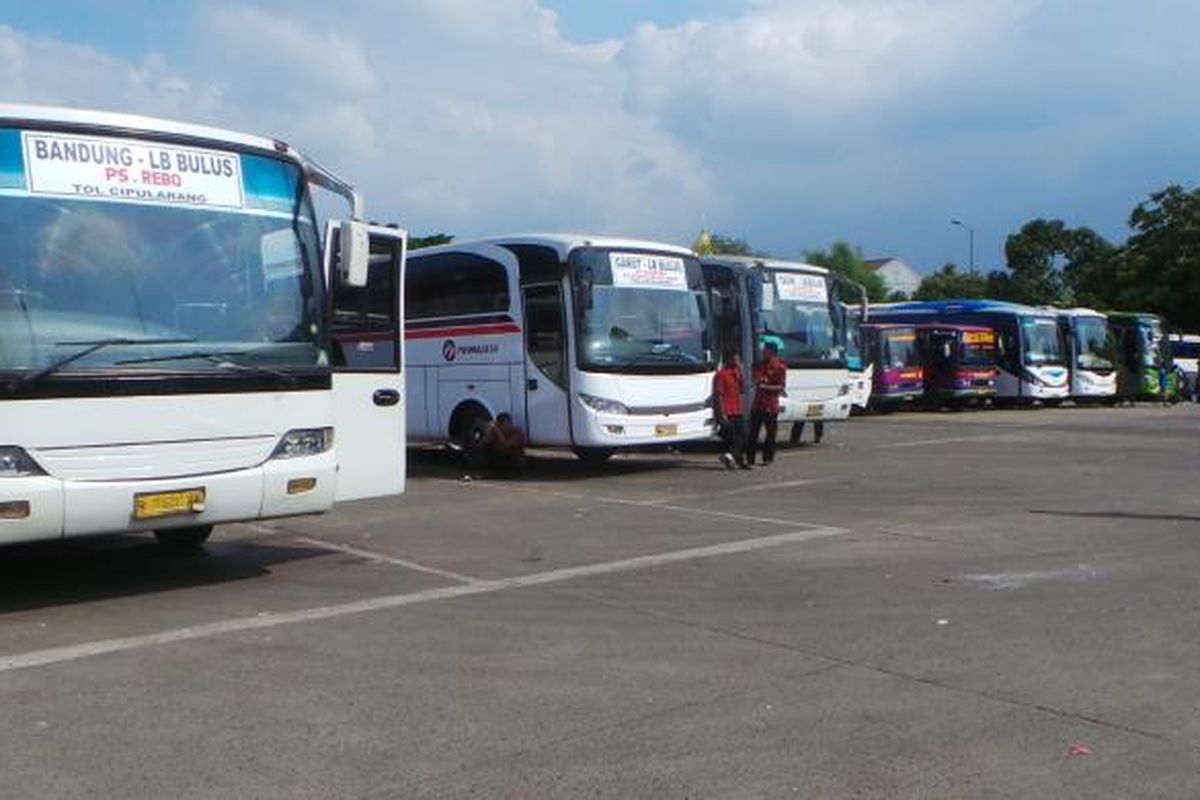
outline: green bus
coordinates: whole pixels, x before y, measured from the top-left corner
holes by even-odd
[[[1177,398],[1179,387],[1161,317],[1153,314],[1130,312],[1109,312],[1107,316],[1115,343],[1118,363],[1117,380],[1117,397],[1121,400],[1164,400]]]

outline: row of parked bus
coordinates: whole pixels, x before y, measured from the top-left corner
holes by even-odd
[[[934,407],[991,402],[1001,405],[1058,405],[1067,400],[1082,403],[1177,399],[1194,391],[1195,375],[1176,365],[1172,351],[1190,343],[1182,336],[1166,337],[1161,319],[1153,314],[1117,312],[1107,314],[1084,308],[1058,309],[984,300],[949,300],[878,305],[871,309],[870,322],[859,322],[857,337],[852,328],[850,340],[860,342],[862,363],[874,380],[868,406],[885,409],[920,403]]]
[[[879,397],[928,391],[938,397],[1052,402],[1110,395],[1124,386],[1135,395],[1155,396],[1163,337],[1157,319],[977,303],[904,304],[868,309],[863,289],[817,266],[769,259],[702,257],[682,247],[636,240],[565,235],[515,235],[408,252],[404,230],[366,224],[363,198],[351,185],[281,141],[167,120],[67,109],[0,105],[0,405],[0,544],[125,531],[153,532],[167,545],[193,546],[206,539],[216,523],[324,512],[337,501],[402,492],[408,442],[449,442],[471,449],[502,411],[525,429],[529,445],[569,448],[584,459],[602,460],[618,450],[707,439],[715,432],[710,398],[713,375],[724,351],[740,353],[750,403],[750,369],[770,341],[789,368],[780,421],[793,423],[842,421],[871,395],[863,361],[873,362]],[[316,199],[322,194],[345,205],[348,219],[320,221]]]

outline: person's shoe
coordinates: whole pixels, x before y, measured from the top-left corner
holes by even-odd
[[[751,470],[752,466],[747,462],[743,461],[738,465],[741,470]]]
[[[733,455],[728,452],[720,454],[719,460],[724,465],[727,470],[732,470],[735,468],[734,464],[735,464]]]

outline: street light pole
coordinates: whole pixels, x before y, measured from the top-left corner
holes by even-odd
[[[972,227],[959,218],[953,218],[950,224],[963,227],[968,231],[969,237],[969,265],[970,272],[974,273],[975,269],[974,248],[974,231]]]

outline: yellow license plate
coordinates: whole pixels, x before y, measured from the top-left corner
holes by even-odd
[[[811,418],[823,416],[823,406],[819,404],[809,404],[806,409],[806,417]]]
[[[677,425],[672,424],[655,425],[655,437],[661,437],[676,436],[678,433]]]
[[[205,488],[198,488],[171,492],[143,493],[134,496],[134,519],[151,519],[170,516],[201,513],[204,509]]]

